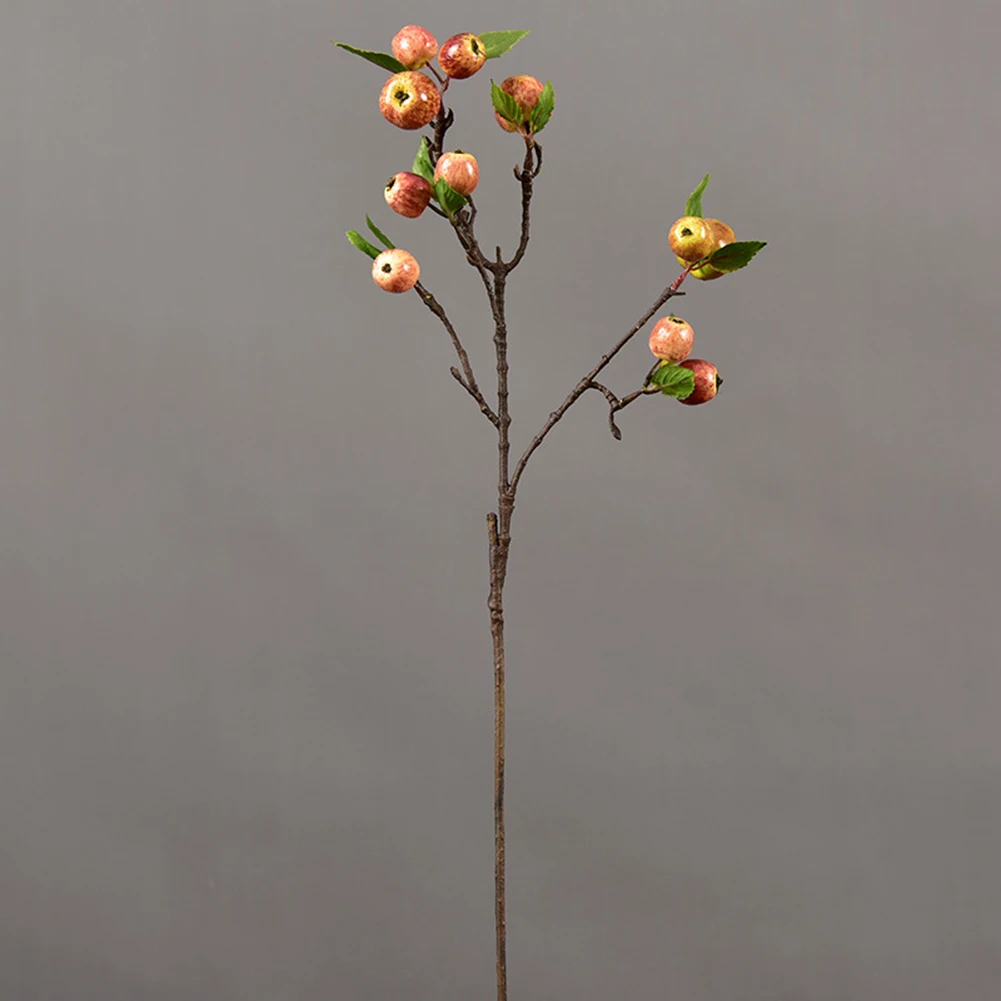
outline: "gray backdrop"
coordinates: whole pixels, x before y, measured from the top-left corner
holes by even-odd
[[[333,38],[384,50],[400,26],[418,20],[435,32],[532,27],[517,50],[449,93],[459,121],[452,142],[479,155],[482,239],[511,248],[517,233],[516,140],[493,124],[487,80],[525,71],[554,81],[559,106],[545,141],[529,256],[509,284],[515,444],[520,445],[675,273],[664,238],[695,182],[711,169],[706,211],[771,244],[749,271],[690,289],[676,307],[727,379],[719,400],[702,409],[645,399],[622,415],[623,442],[611,440],[601,397],[584,398],[546,442],[522,483],[509,582],[509,901],[511,999],[677,998],[681,1001],[995,1001],[1001,988],[1001,692],[998,228],[999,87],[995,59],[1001,15],[979,2],[691,3],[410,3],[16,0],[4,4],[0,390],[0,997],[14,1001],[360,1001],[492,998],[492,718],[484,521],[493,492],[492,430],[449,376],[450,344],[415,296],[385,296],[343,234],[371,214],[423,261],[425,279],[461,325],[483,382],[490,376],[489,323],[477,279],[439,219],[400,220],[382,202],[383,179],[409,166],[417,137],[388,127],[376,110],[384,72],[330,46]],[[613,389],[632,389],[651,361],[641,335],[608,373]]]

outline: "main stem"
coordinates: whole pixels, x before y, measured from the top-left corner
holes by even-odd
[[[488,604],[490,615],[494,665],[494,826],[495,848],[495,920],[497,1001],[507,1001],[506,922],[506,868],[504,807],[505,767],[506,699],[503,592],[511,537],[510,529],[515,499],[509,476],[510,441],[509,434],[510,425],[505,298],[507,273],[498,247],[491,301],[495,324],[494,338],[497,376],[498,492],[498,510],[488,516],[490,555],[490,590]]]

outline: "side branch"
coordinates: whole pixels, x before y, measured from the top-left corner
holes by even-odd
[[[521,233],[519,245],[513,257],[505,266],[508,271],[512,270],[519,264],[527,249],[530,233],[530,205],[533,192],[533,182],[540,172],[542,165],[542,148],[530,137],[526,137],[526,154],[523,164],[514,168],[515,177],[519,180],[522,186],[522,210]]]
[[[659,295],[657,300],[607,354],[603,355],[599,363],[577,384],[558,408],[550,414],[546,423],[534,437],[517,463],[511,481],[511,490],[515,490],[529,460],[548,434],[568,410],[588,389],[592,388],[596,377],[631,339],[670,298],[685,294],[678,288],[687,275],[687,270]]]
[[[468,356],[455,329],[441,305],[435,298],[419,281],[414,287],[423,302],[439,319],[448,332],[462,367],[462,374],[455,368],[451,369],[452,374],[477,403],[481,411],[495,427],[499,426],[499,417],[486,401],[478,385]]]
[[[588,387],[602,393],[609,402],[609,413],[608,418],[610,432],[616,440],[621,440],[622,434],[615,421],[615,414],[620,411],[640,397],[650,395],[660,391],[659,387],[645,384],[644,387],[620,399],[607,387],[602,384],[592,380]]]

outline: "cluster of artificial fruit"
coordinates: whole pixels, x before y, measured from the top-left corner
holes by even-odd
[[[436,125],[443,135],[451,120],[441,100],[451,81],[467,79],[477,73],[489,58],[501,56],[529,32],[518,31],[454,34],[439,47],[436,37],[421,25],[407,25],[391,41],[392,54],[362,50],[339,42],[335,44],[392,72],[380,92],[379,107],[384,118],[398,128],[410,131]],[[394,173],[383,188],[386,204],[404,218],[418,218],[435,202],[439,213],[452,219],[479,184],[479,165],[474,155],[463,150],[435,151],[428,139],[422,139],[412,169]],[[495,118],[504,131],[521,133],[526,139],[546,126],[554,105],[551,83],[544,85],[534,77],[522,75],[506,78],[500,86],[492,85]],[[420,270],[414,255],[393,246],[369,221],[369,226],[388,250],[381,252],[353,230],[347,234],[352,243],[374,259],[373,278],[381,288],[396,293],[410,290],[418,283]],[[432,64],[437,56],[438,69]]]
[[[689,274],[701,280],[713,280],[745,266],[765,244],[760,241],[737,242],[732,228],[721,220],[703,217],[701,199],[709,181],[708,173],[687,201],[685,214],[671,226],[668,236],[670,249],[685,270],[679,281]],[[657,387],[688,405],[697,405],[714,399],[723,380],[714,364],[703,359],[690,358],[694,340],[692,325],[672,314],[656,321],[649,340],[650,351],[661,361],[648,378],[648,385]]]
[[[672,366],[692,372],[693,388],[688,395],[675,397],[681,402],[688,405],[696,405],[707,402],[715,397],[723,381],[715,365],[705,360],[690,358],[694,340],[694,332],[690,323],[672,314],[659,319],[654,325],[649,340],[649,347],[654,356],[661,361],[653,376]]]

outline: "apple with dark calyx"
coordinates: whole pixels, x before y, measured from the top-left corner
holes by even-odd
[[[461,150],[443,153],[436,163],[434,174],[434,181],[443,178],[453,190],[464,196],[470,195],[477,188],[479,177],[479,171],[478,164],[474,156]]]
[[[394,75],[388,79],[382,90],[379,103],[381,113],[386,120],[401,129],[410,130],[419,129],[430,123],[438,113],[441,104],[440,95],[434,82],[425,74],[415,71],[406,71]]]
[[[679,367],[687,368],[693,372],[695,383],[693,391],[688,397],[678,399],[682,403],[688,405],[697,405],[707,402],[715,397],[723,381],[715,365],[703,359],[688,359],[681,362]]]
[[[707,256],[716,248],[715,234],[705,219],[695,216],[685,216],[677,220],[671,227],[668,237],[671,250],[677,257],[678,261],[684,265],[698,261]]]
[[[470,77],[480,70],[486,61],[486,50],[483,42],[477,35],[468,32],[453,35],[443,43],[437,57],[441,68],[448,77],[455,79],[464,79]]]
[[[438,43],[434,36],[423,27],[416,25],[408,25],[401,29],[394,37],[392,43],[392,52],[395,58],[409,70],[418,70],[433,59],[438,51]]]
[[[419,282],[420,270],[418,263],[412,254],[400,248],[394,248],[383,251],[374,259],[372,271],[373,279],[380,288],[393,293],[402,293],[410,290]]]
[[[430,201],[432,194],[431,184],[423,177],[412,172],[402,171],[390,178],[384,189],[385,200],[392,210],[408,218],[417,218],[423,213]]]
[[[685,360],[692,352],[694,332],[690,324],[672,314],[658,320],[652,330],[649,341],[650,351],[658,358],[676,364]]]

